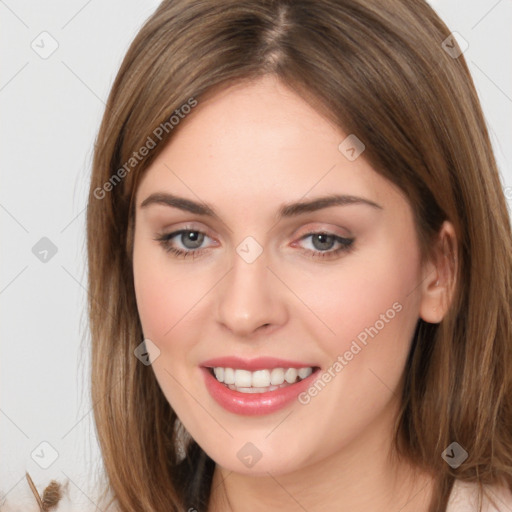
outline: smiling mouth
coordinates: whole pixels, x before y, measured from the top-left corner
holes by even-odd
[[[209,367],[208,370],[215,379],[229,389],[243,393],[264,393],[291,386],[303,380],[320,368],[317,367],[287,368],[280,368],[264,369],[252,371],[242,369],[219,367]]]

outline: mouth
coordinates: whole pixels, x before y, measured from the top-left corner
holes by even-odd
[[[208,370],[213,377],[220,383],[231,390],[243,393],[265,393],[288,387],[301,381],[310,376],[318,367],[306,367],[296,368],[292,367],[284,368],[279,367],[270,369],[264,369],[253,371],[227,367],[209,367]]]
[[[206,387],[212,398],[227,411],[240,415],[262,415],[272,413],[292,404],[297,398],[300,393],[304,391],[310,386],[320,373],[320,367],[301,362],[294,362],[269,358],[261,358],[249,361],[238,358],[223,358],[204,362],[199,368],[203,374]]]

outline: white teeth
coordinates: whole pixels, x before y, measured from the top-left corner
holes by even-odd
[[[296,369],[294,368],[290,368],[285,372],[284,377],[287,382],[291,384],[295,382],[296,382],[298,374]]]
[[[235,382],[235,373],[233,369],[229,368],[225,368],[224,371],[224,378],[223,382],[226,384],[234,384]]]
[[[262,393],[270,390],[272,390],[267,388],[269,387],[242,387],[240,388],[235,388],[233,389],[243,393],[253,394],[256,393]],[[278,389],[275,386],[274,389]],[[231,385],[230,388],[232,387]]]
[[[251,387],[252,385],[252,374],[251,372],[246,370],[236,369],[234,373],[235,373],[235,381],[234,383],[237,388],[240,387]]]
[[[310,367],[306,367],[308,368],[300,368],[298,371],[298,376],[302,379],[307,378],[312,372],[312,368]]]
[[[246,393],[261,393],[274,390],[294,383],[311,375],[313,371],[313,367],[291,368],[283,368],[263,369],[252,372],[247,370],[218,367],[212,368],[215,376],[218,381],[225,384],[231,389]]]
[[[284,381],[284,370],[281,368],[273,368],[270,375],[270,380],[272,385],[279,385],[283,383]]]
[[[252,373],[252,387],[255,388],[259,387],[264,388],[270,386],[271,383],[270,378],[270,374],[269,370],[259,370]]]

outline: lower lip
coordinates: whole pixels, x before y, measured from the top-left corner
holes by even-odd
[[[250,416],[270,414],[282,409],[298,398],[298,395],[309,387],[317,375],[318,369],[314,371],[311,375],[297,383],[281,388],[275,390],[262,393],[243,393],[230,389],[216,379],[207,368],[203,367],[201,369],[203,373],[206,386],[210,394],[218,404],[228,411],[236,414]]]

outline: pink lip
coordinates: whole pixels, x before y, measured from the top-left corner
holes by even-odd
[[[207,367],[201,367],[206,386],[213,399],[221,406],[228,411],[239,415],[252,416],[269,414],[282,409],[297,399],[298,395],[309,387],[317,376],[319,372],[318,368],[308,377],[297,383],[272,391],[251,394],[238,392],[230,389],[220,382],[212,375]],[[287,366],[289,363],[283,367],[294,367],[296,366]],[[244,369],[239,366],[235,366],[235,368]],[[214,366],[224,366],[219,364]],[[271,366],[274,367],[281,367],[283,366]]]
[[[218,367],[249,370],[247,371],[253,371],[265,369],[282,368],[294,368],[315,367],[310,363],[299,362],[267,357],[263,357],[247,360],[233,356],[211,359],[203,362],[200,366],[209,368]]]

